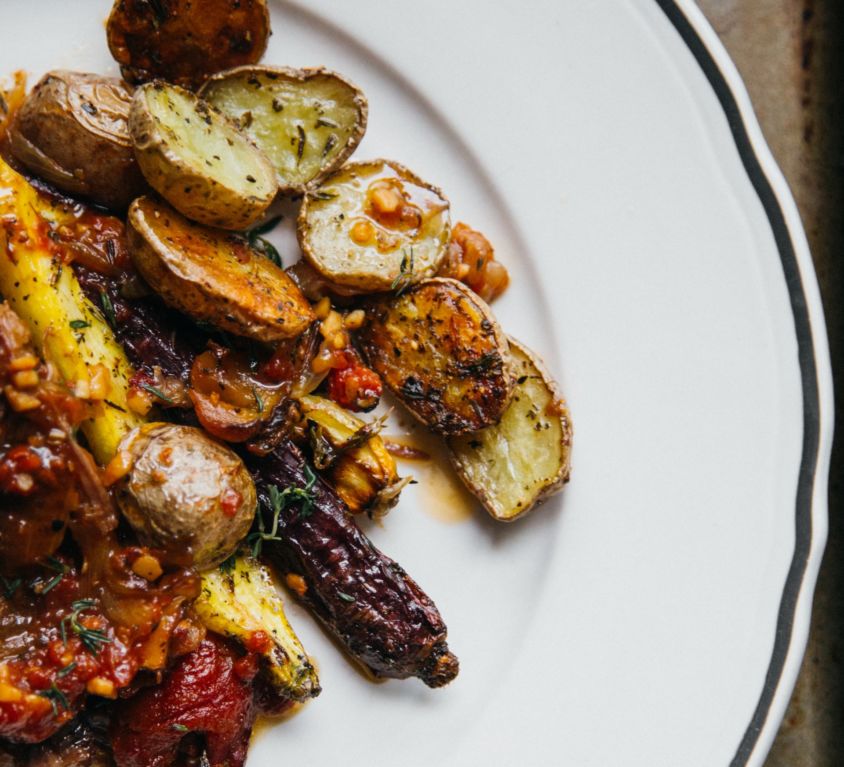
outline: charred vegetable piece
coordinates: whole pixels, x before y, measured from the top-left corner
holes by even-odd
[[[124,352],[103,318],[108,309],[101,304],[97,307],[87,300],[71,269],[63,267],[64,254],[47,235],[68,212],[41,195],[0,159],[0,218],[4,223],[0,230],[0,292],[25,323],[32,334],[33,342],[48,362],[55,366],[64,380],[79,397],[98,403],[102,410],[97,417],[83,423],[82,427],[96,459],[103,463],[111,459],[122,437],[141,422],[130,410],[127,402],[128,382],[133,372]]]
[[[204,428],[217,438],[231,442],[243,442],[255,436],[272,417],[274,412],[283,402],[291,386],[269,381],[261,373],[256,363],[253,370],[248,355],[213,345],[209,349],[197,356],[192,367],[190,396],[198,419]]]
[[[94,305],[105,302],[112,308],[105,318],[135,370],[153,379],[157,368],[164,376],[188,383],[193,360],[205,347],[208,337],[180,313],[166,306],[157,295],[127,296],[124,288],[126,284],[119,278],[98,272],[75,263],[73,269],[86,296]],[[158,405],[167,404],[156,397]]]
[[[135,83],[160,78],[189,87],[198,85],[211,73],[237,66],[257,62],[264,53],[270,33],[270,20],[266,0],[136,0],[115,0],[107,25],[108,44],[112,55],[121,66],[121,72],[128,81]]]
[[[288,443],[270,455],[250,462],[260,499],[264,524],[263,551],[283,576],[287,584],[337,638],[349,653],[376,676],[397,678],[418,677],[430,687],[440,687],[450,682],[458,673],[458,659],[449,651],[446,639],[447,630],[434,603],[398,564],[378,551],[350,517],[348,510],[330,486],[316,477],[297,448]]]
[[[367,101],[362,91],[340,75],[323,68],[305,69],[280,68],[261,66],[244,66],[212,76],[200,89],[200,96],[232,118],[268,157],[276,170],[281,191],[301,192],[341,165],[349,157],[360,142],[365,132],[368,113]]]
[[[526,513],[541,501],[559,491],[569,479],[572,430],[570,414],[556,384],[537,356],[512,337],[509,344],[516,380],[516,385],[512,398],[499,423],[478,432],[448,439],[451,459],[458,475],[494,518],[504,521],[511,521]]]
[[[281,599],[272,582],[269,571],[252,557],[239,552],[219,568],[204,574],[202,584],[202,593],[193,606],[203,622],[210,630],[234,640],[260,657],[263,676],[277,695],[301,702],[319,694],[320,688],[316,671],[287,620]]]
[[[211,439],[202,431],[193,427],[151,422],[135,430],[120,444],[120,452],[125,454],[129,471],[117,487],[117,499],[123,513],[142,541],[165,551],[175,562],[188,557],[190,564],[201,570],[216,566],[232,554],[252,523],[256,501],[254,484],[240,459],[227,448]]]
[[[162,684],[144,689],[132,698],[118,705],[113,733],[113,747],[115,762],[121,767],[162,767],[175,763],[181,740],[196,732],[204,736],[207,764],[211,767],[240,767],[244,764],[255,713],[250,681],[254,676],[256,668],[249,657],[241,658],[222,640],[209,634],[197,650],[179,659]]]
[[[20,109],[10,132],[10,145],[13,155],[31,171],[60,190],[76,196],[85,197],[98,204],[116,210],[125,210],[134,198],[141,195],[147,187],[136,161],[128,126],[129,109],[132,97],[131,89],[119,79],[67,71],[53,71],[44,76],[35,86]]]
[[[129,212],[129,243],[132,259],[139,272],[156,292],[170,305],[194,318],[235,334],[270,343],[299,337],[315,319],[311,306],[286,274],[268,259],[252,251],[245,242],[220,232],[195,225],[165,205],[145,197],[133,202]]]
[[[178,87],[157,82],[142,86],[134,94],[129,117],[129,126],[138,163],[148,183],[185,216],[200,223],[225,229],[242,230],[256,223],[276,196],[278,189],[274,171],[264,154],[215,109],[191,93]]]
[[[306,193],[298,220],[298,237],[304,256],[313,268],[329,283],[361,292],[400,291],[421,280],[434,275],[445,257],[450,234],[449,204],[439,189],[421,180],[405,167],[391,161],[378,160],[370,162],[350,163],[329,176],[315,189]]]
[[[56,734],[44,742],[20,752],[17,759],[10,767],[114,767],[108,730],[110,722],[109,712],[107,708],[100,706],[96,708],[90,707]],[[0,755],[0,765],[4,764]]]
[[[302,396],[299,402],[309,426],[309,434],[316,467],[326,475],[337,493],[353,514],[365,512],[372,516],[383,516],[398,502],[399,494],[411,478],[401,479],[398,475],[395,462],[378,433],[380,426],[378,421],[367,424],[330,400],[314,396]]]
[[[507,340],[486,304],[459,281],[435,278],[414,286],[399,296],[383,296],[372,300],[367,307],[368,320],[358,335],[359,345],[368,362],[411,413],[438,434],[453,435],[475,431],[497,422],[509,401],[514,381],[510,370]]]

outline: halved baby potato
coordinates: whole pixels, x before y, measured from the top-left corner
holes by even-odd
[[[261,66],[244,66],[215,75],[208,80],[199,91],[200,96],[235,121],[266,155],[276,170],[280,190],[287,192],[303,192],[309,184],[317,182],[345,161],[359,144],[365,132],[368,114],[367,101],[362,91],[340,75],[323,68],[296,69]]]
[[[136,157],[147,182],[180,212],[194,221],[225,229],[242,230],[256,223],[276,196],[278,189],[274,171],[265,155],[222,114],[192,93],[176,86],[155,82],[139,87],[134,95],[129,118],[129,128],[135,147]]]
[[[385,295],[370,301],[367,306],[367,321],[357,336],[360,347],[370,365],[411,413],[435,432],[444,435],[454,435],[477,431],[498,421],[509,401],[514,382],[510,370],[507,340],[487,305],[465,285],[453,279],[433,278],[413,286],[401,295]]]
[[[503,521],[511,521],[526,513],[541,501],[559,491],[569,479],[572,430],[570,414],[556,384],[538,357],[515,339],[510,338],[510,353],[516,377],[516,386],[509,405],[498,423],[475,433],[449,438],[448,444],[453,465],[461,479],[494,518]]]
[[[363,293],[405,289],[411,285],[434,275],[445,257],[450,236],[449,204],[439,189],[421,180],[406,168],[392,161],[377,160],[348,164],[325,179],[320,186],[306,194],[298,219],[298,238],[305,257],[318,273],[331,283]]]
[[[147,187],[137,163],[128,128],[132,89],[119,79],[92,74],[56,70],[48,73],[36,84],[18,111],[9,133],[11,153],[32,172],[67,194],[84,197],[113,210],[125,211],[131,201],[144,192]]]
[[[127,230],[130,254],[137,269],[154,290],[170,305],[196,319],[208,322],[228,332],[270,343],[299,336],[316,319],[311,306],[285,272],[265,257],[251,250],[242,238],[194,224],[164,204],[143,196],[130,205]]]

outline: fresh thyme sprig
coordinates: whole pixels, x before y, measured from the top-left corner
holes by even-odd
[[[31,588],[39,594],[44,595],[48,593],[56,586],[57,586],[67,572],[68,568],[60,561],[53,557],[49,557],[45,566],[57,574],[45,583],[39,578],[37,578],[29,584]]]
[[[52,707],[54,717],[59,715],[59,704],[67,712],[70,707],[66,694],[60,690],[54,681],[50,687],[37,693],[40,696],[48,699]]]
[[[82,643],[89,652],[94,654],[100,651],[103,645],[111,643],[112,639],[103,631],[99,629],[92,629],[85,626],[80,622],[80,614],[96,607],[96,603],[88,598],[71,603],[72,613],[62,619],[60,626],[63,643],[67,645],[67,624],[80,639]]]
[[[415,257],[412,245],[408,250],[403,251],[403,255],[400,267],[400,272],[393,281],[390,289],[396,291],[397,295],[401,295],[412,283],[414,274],[414,263]]]
[[[304,466],[304,472],[306,483],[304,488],[288,487],[280,492],[276,485],[268,485],[268,492],[270,504],[273,517],[269,530],[267,530],[260,509],[257,516],[258,530],[247,536],[247,543],[251,544],[253,557],[260,557],[263,541],[282,540],[278,534],[280,515],[285,509],[293,503],[299,503],[299,518],[306,518],[313,513],[315,499],[313,488],[316,482],[316,476],[309,466]]]
[[[111,327],[116,327],[116,320],[114,308],[109,296],[105,290],[100,291],[100,303],[106,320]]]
[[[167,403],[172,404],[174,403],[173,399],[164,394],[161,390],[147,383],[141,383],[140,388],[141,388],[152,394],[157,398]]]
[[[280,215],[270,219],[263,224],[257,226],[250,230],[246,234],[248,243],[251,248],[267,258],[280,267],[283,267],[283,261],[277,249],[267,240],[262,236],[275,228],[283,217]]]

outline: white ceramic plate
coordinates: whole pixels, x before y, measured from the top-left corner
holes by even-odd
[[[320,667],[324,694],[294,718],[255,737],[250,765],[447,765],[696,766],[761,764],[784,711],[804,650],[812,593],[826,529],[826,479],[832,420],[831,386],[824,326],[812,264],[794,204],[761,136],[740,80],[710,28],[691,3],[668,0],[482,0],[272,2],[274,32],[266,62],[329,66],[352,76],[370,96],[371,128],[356,157],[386,156],[402,161],[450,194],[455,215],[489,234],[514,283],[495,309],[505,328],[541,352],[559,377],[573,410],[576,430],[573,481],[564,494],[515,526],[497,526],[479,512],[459,524],[445,524],[434,512],[453,501],[439,483],[422,482],[371,537],[404,565],[435,598],[450,627],[450,643],[462,660],[462,674],[450,688],[431,692],[414,680],[373,685],[357,674],[306,615],[292,608],[292,619]],[[115,72],[103,39],[107,0],[3,0],[0,71],[23,67],[35,75],[56,67]]]

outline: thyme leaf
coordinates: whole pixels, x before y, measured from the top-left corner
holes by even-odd
[[[159,389],[147,383],[141,383],[139,387],[152,394],[157,398],[167,403],[172,404],[174,403],[174,400],[166,395]]]
[[[112,327],[116,326],[116,319],[113,305],[108,295],[105,290],[100,290],[100,301],[104,314],[106,320],[109,324]]]
[[[70,708],[68,699],[64,692],[59,689],[54,680],[50,687],[37,693],[40,696],[48,699],[51,704],[54,716],[58,716],[60,705],[66,712]]]
[[[278,533],[281,513],[293,503],[300,503],[298,514],[300,518],[306,518],[312,514],[315,502],[315,498],[312,491],[316,481],[316,476],[306,464],[304,471],[306,483],[304,488],[288,487],[280,492],[276,485],[268,485],[267,491],[272,519],[269,531],[265,527],[263,515],[259,511],[257,515],[258,529],[247,537],[247,543],[251,544],[253,557],[257,557],[261,554],[263,542],[282,540]]]
[[[399,273],[393,281],[390,289],[396,291],[397,295],[400,295],[412,284],[414,272],[414,264],[415,258],[412,245],[409,250],[404,250]]]
[[[66,645],[67,635],[66,625],[69,625],[71,629],[80,639],[85,648],[92,654],[99,652],[104,645],[113,641],[105,632],[99,629],[92,629],[87,627],[80,622],[81,614],[96,607],[96,603],[88,598],[71,603],[72,613],[64,617],[61,622],[61,629],[63,641]]]

